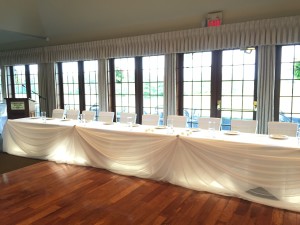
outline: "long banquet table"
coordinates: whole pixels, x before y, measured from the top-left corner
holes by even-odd
[[[108,126],[100,122],[80,123],[76,121],[65,121],[57,119],[50,119],[43,123],[41,119],[23,118],[24,119],[8,120],[5,126],[3,134],[3,150],[10,154],[26,157],[43,159],[57,162],[102,168],[109,170],[115,173],[163,181],[195,190],[204,191],[229,196],[233,196],[274,207],[287,209],[300,212],[300,146],[295,138],[291,137],[287,139],[273,139],[266,135],[240,133],[236,135],[226,135],[224,131],[191,130],[176,128],[171,134],[169,129],[157,129],[164,127],[144,126],[128,127],[128,125],[115,123]]]

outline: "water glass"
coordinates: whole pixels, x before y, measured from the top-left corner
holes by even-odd
[[[86,123],[85,115],[84,114],[80,114],[80,122],[82,123]]]
[[[216,123],[213,121],[209,121],[208,124],[208,129],[210,133],[210,136],[214,138],[215,136],[215,127]]]
[[[130,128],[131,131],[133,124],[133,118],[131,117],[127,117],[127,123]]]
[[[44,112],[41,112],[41,116],[43,124],[44,123],[46,123],[46,112],[42,111]]]
[[[169,118],[168,120],[167,118],[167,128],[168,134],[173,134],[174,130],[173,129],[173,119]]]

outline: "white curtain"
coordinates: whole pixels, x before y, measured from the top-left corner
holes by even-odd
[[[175,115],[176,113],[176,54],[169,54],[165,55],[165,69],[164,90],[164,95],[165,93],[164,100],[164,121],[166,121],[167,116],[170,115]]]
[[[5,68],[4,66],[1,66],[0,71],[1,69],[1,83],[2,97],[1,101],[4,101],[3,97],[4,99],[6,96],[6,89],[5,87],[6,83]]]
[[[98,81],[99,85],[98,86],[98,91],[100,111],[107,111],[108,109],[108,87],[107,82],[108,84],[107,77],[107,62],[105,59],[101,59],[99,60],[98,61]]]
[[[258,102],[257,107],[258,133],[267,134],[267,125],[268,121],[274,121],[274,99],[275,77],[275,60],[276,54],[275,46],[260,46],[258,49],[258,88],[257,93],[258,97],[257,100]]]
[[[57,107],[56,98],[55,82],[54,63],[42,63],[38,64],[38,70],[39,90],[39,95],[43,97],[44,98],[40,98],[40,101],[41,111],[46,111],[48,116],[51,116],[52,110]]]
[[[67,61],[126,57],[166,54],[184,52],[225,49],[234,48],[242,48],[250,46],[255,46],[300,43],[300,15],[296,16],[259,20],[233,24],[226,24],[219,27],[214,27],[200,28],[154,34],[104,40],[89,42],[45,47],[39,48],[0,52],[0,65],[33,63]]]

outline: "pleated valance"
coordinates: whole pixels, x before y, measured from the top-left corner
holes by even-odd
[[[127,57],[152,55],[178,53],[179,52],[187,52],[239,48],[243,48],[251,46],[294,44],[300,43],[300,15],[296,16],[259,20],[230,24],[226,24],[219,27],[208,27],[161,33],[128,37],[71,44],[43,47],[38,48],[9,51],[0,52],[0,65],[7,65],[33,63],[45,63],[61,61],[86,60],[91,59],[102,59],[118,57]]]

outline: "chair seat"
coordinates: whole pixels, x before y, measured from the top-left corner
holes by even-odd
[[[101,111],[103,112],[99,112],[99,118],[98,120],[102,122],[112,123],[114,118],[114,112],[105,112]]]
[[[64,109],[53,109],[52,114],[52,118],[59,118],[59,119],[63,118],[64,113]]]
[[[135,122],[136,124],[136,114],[134,113],[126,113],[122,112],[120,115],[120,123],[127,123],[128,117],[131,117],[134,124]]]
[[[231,120],[231,130],[236,131],[244,132],[245,133],[256,133],[257,125],[257,121],[255,120]]]
[[[293,137],[295,137],[297,133],[298,125],[299,124],[293,123],[285,122],[269,121],[268,124],[268,134],[271,135],[271,134],[273,135],[278,134],[285,135]]]
[[[215,130],[220,130],[221,124],[221,118],[211,117],[202,117],[198,118],[198,127],[202,129],[209,129],[210,127],[210,123],[214,123],[215,125]]]
[[[142,116],[142,125],[154,125],[154,126],[158,125],[159,121],[159,115],[155,114],[145,114],[143,115]]]
[[[88,122],[89,121],[93,121],[95,118],[95,111],[88,111],[84,110],[83,112],[82,110],[82,113],[84,120]]]
[[[79,116],[79,110],[67,110],[66,115],[67,119],[78,120]]]
[[[169,115],[167,119],[169,122],[171,119],[173,126],[174,127],[185,128],[187,125],[187,118],[186,116],[174,115]]]

